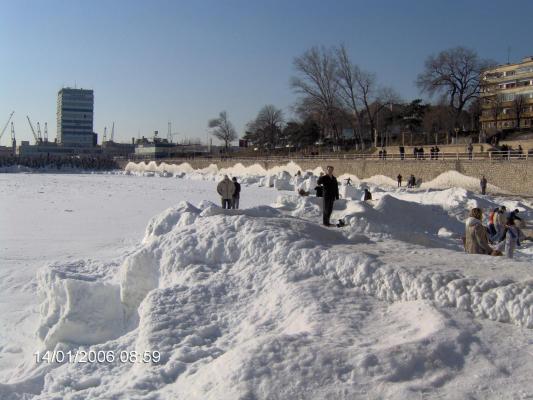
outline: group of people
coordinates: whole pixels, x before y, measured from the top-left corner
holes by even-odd
[[[515,249],[520,246],[520,242],[526,238],[519,225],[522,221],[517,208],[509,213],[504,205],[491,210],[488,219],[488,226],[486,227],[482,224],[483,213],[480,208],[472,208],[465,222],[465,235],[463,239],[465,251],[471,254],[483,254],[495,256],[504,255],[509,258],[513,258]],[[330,221],[335,201],[339,199],[339,183],[333,174],[334,166],[327,166],[326,174],[321,173],[316,186],[317,197],[323,197],[323,225],[328,227],[333,226]],[[238,209],[241,187],[234,176],[231,180],[228,175],[224,175],[224,179],[218,184],[217,191],[221,197],[222,207],[226,209]],[[368,189],[364,189],[362,201],[372,200],[372,195]],[[416,178],[412,174],[408,180],[408,187],[414,187]],[[486,180],[483,175],[482,182],[482,192],[486,187]],[[401,187],[402,177],[399,173],[398,178],[398,186]],[[343,226],[342,220],[336,226]]]
[[[515,250],[526,237],[518,225],[523,220],[518,216],[519,212],[518,208],[508,213],[505,206],[501,206],[494,209],[490,212],[488,221],[489,221],[488,227],[483,226],[482,221],[483,214],[481,208],[473,208],[470,212],[469,217],[465,222],[465,231],[464,244],[466,252],[472,254],[483,254],[497,256],[504,255],[509,258],[513,258]]]
[[[222,208],[227,209],[238,209],[239,205],[241,188],[240,182],[239,184],[235,176],[231,180],[228,175],[224,175],[223,179],[217,186],[217,191],[221,198]]]

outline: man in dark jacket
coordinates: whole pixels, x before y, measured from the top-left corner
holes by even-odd
[[[331,226],[330,222],[330,218],[333,210],[334,201],[339,199],[338,183],[336,178],[333,174],[333,166],[327,166],[327,175],[322,176],[318,179],[317,184],[323,186],[323,224],[326,226]]]
[[[486,194],[487,182],[487,178],[486,180],[485,176],[482,176],[481,181],[480,179],[481,194],[484,195]]]
[[[232,180],[235,186],[235,189],[232,200],[232,207],[233,209],[237,209],[239,208],[239,204],[241,187],[240,183],[238,183],[236,177],[233,177]]]

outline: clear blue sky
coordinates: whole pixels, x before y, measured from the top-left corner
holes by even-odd
[[[54,138],[56,129],[56,94],[63,85],[95,89],[95,111],[94,128],[101,140],[104,127],[116,123],[116,138],[125,141],[138,134],[150,136],[155,129],[166,135],[168,121],[173,121],[173,129],[185,137],[206,139],[207,120],[226,109],[240,134],[264,104],[273,104],[284,110],[287,118],[291,117],[290,107],[295,98],[289,87],[293,59],[314,45],[346,45],[354,61],[366,69],[376,73],[380,82],[395,88],[406,101],[421,96],[414,82],[427,56],[453,46],[462,45],[475,49],[480,56],[504,63],[511,45],[511,62],[533,54],[533,1],[448,0],[314,1],[285,0],[281,1],[227,0],[199,1],[76,0],[2,1],[0,12],[0,47],[2,54],[0,81],[0,130],[11,111],[15,110],[15,126],[18,140],[30,140],[31,134],[25,116],[29,115],[33,122],[48,122],[50,138]],[[7,145],[9,134],[7,130],[0,144]]]

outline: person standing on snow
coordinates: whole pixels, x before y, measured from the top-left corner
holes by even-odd
[[[333,174],[334,166],[327,166],[327,174],[319,178],[317,184],[323,186],[323,225],[328,226],[333,226],[330,222],[330,218],[333,210],[334,201],[339,199],[338,183],[336,178]]]
[[[465,222],[465,241],[464,243],[465,251],[470,254],[476,254],[495,255],[498,253],[490,247],[487,236],[487,230],[482,224],[482,210],[479,208],[473,208]]]
[[[505,229],[502,235],[501,241],[499,247],[499,251],[503,250],[503,254],[508,258],[512,259],[514,255],[514,250],[520,246],[520,241],[526,237],[523,233],[515,224],[515,219],[508,217]]]
[[[399,174],[398,173],[397,180],[398,187],[401,187],[402,185],[402,176],[403,175]]]
[[[489,220],[488,231],[491,238],[493,238],[496,234],[496,230],[494,222],[494,218],[499,209],[499,207],[497,207],[492,210],[489,215]]]
[[[240,183],[237,182],[237,178],[233,176],[232,180],[234,184],[235,188],[235,190],[232,199],[232,208],[234,209],[238,209],[239,207],[239,203],[240,197],[241,187]]]
[[[493,239],[494,242],[500,241],[503,237],[503,234],[505,230],[506,222],[507,224],[506,208],[505,206],[501,206],[498,211],[494,214],[494,218],[493,220],[496,233],[495,237]]]
[[[516,209],[509,213],[509,214],[508,218],[512,219],[513,221],[520,220],[518,221],[522,222],[522,219],[518,216],[519,210],[520,209]]]
[[[366,188],[365,187],[362,199],[362,201],[365,201],[372,200],[372,196],[370,191]]]
[[[224,179],[217,185],[217,193],[221,196],[222,208],[226,209],[230,209],[232,206],[232,202],[233,196],[235,192],[235,186],[233,182],[229,179],[228,175],[224,175]]]
[[[487,182],[487,180],[484,175],[483,175],[480,181],[481,194],[484,195],[486,194]]]

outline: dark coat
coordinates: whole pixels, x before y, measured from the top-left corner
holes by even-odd
[[[325,175],[318,178],[317,184],[323,186],[324,190],[323,194],[324,198],[331,198],[337,200],[339,199],[339,194],[337,178],[334,176]]]
[[[235,186],[235,191],[233,195],[234,198],[238,198],[240,197],[241,187],[240,183],[239,183],[235,181],[233,182]]]

